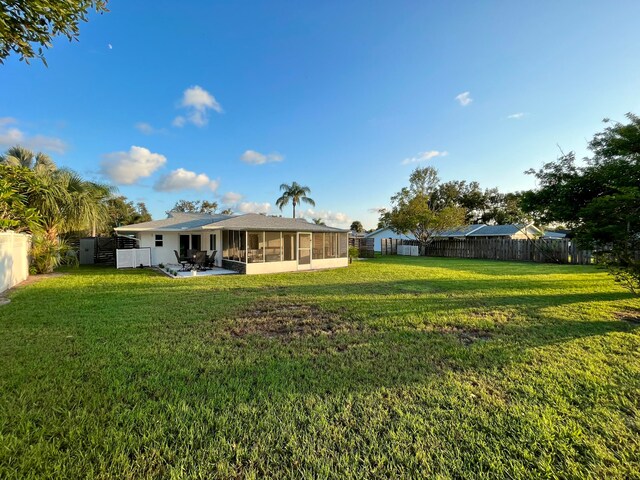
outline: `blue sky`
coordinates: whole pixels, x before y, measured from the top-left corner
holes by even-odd
[[[81,27],[79,43],[58,39],[47,53],[48,69],[37,60],[28,65],[13,56],[0,69],[0,149],[18,142],[50,153],[59,165],[70,167],[91,178],[111,181],[127,198],[144,201],[157,219],[179,199],[214,199],[239,211],[277,211],[274,205],[280,183],[297,181],[310,187],[317,206],[305,215],[325,218],[328,224],[341,226],[357,219],[372,229],[378,221],[373,209],[388,206],[390,196],[402,187],[415,166],[435,165],[443,180],[464,179],[509,191],[533,187],[533,179],[522,172],[557,157],[560,148],[585,154],[586,141],[601,128],[604,116],[621,121],[627,111],[640,112],[640,63],[638,59],[640,2],[539,1],[535,2],[209,2],[134,1],[112,0],[107,14],[95,15]]]

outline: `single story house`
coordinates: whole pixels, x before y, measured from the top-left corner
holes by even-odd
[[[213,265],[246,274],[267,273],[342,267],[348,266],[348,230],[310,223],[305,220],[253,214],[233,215],[213,215],[173,212],[169,212],[166,219],[118,227],[114,230],[119,235],[133,236],[138,239],[140,248],[150,247],[151,253],[151,265],[177,263],[175,251],[182,257],[186,256],[188,250],[205,250],[214,260]]]
[[[365,238],[374,238],[374,251],[381,252],[381,240],[391,238],[396,239],[415,240],[415,237],[411,234],[406,235],[404,234],[399,234],[395,232],[389,227],[386,227],[376,230],[365,235]]]
[[[467,238],[504,238],[517,239],[536,238],[542,236],[544,232],[532,225],[519,225],[517,224],[505,225],[470,224],[457,228],[438,232],[434,235],[434,239],[459,239],[463,240]],[[386,227],[367,234],[367,238],[374,238],[374,250],[381,251],[381,239],[386,238],[416,240],[412,234],[396,234],[390,227]]]

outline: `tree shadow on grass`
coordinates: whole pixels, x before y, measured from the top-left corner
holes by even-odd
[[[265,396],[270,398],[301,394],[330,395],[430,383],[449,373],[488,374],[533,360],[532,349],[566,343],[591,337],[636,331],[637,325],[616,321],[548,321],[533,325],[508,325],[470,343],[461,338],[461,330],[403,331],[366,331],[329,337],[296,338],[292,340],[265,338],[256,335],[241,339],[217,336],[212,342],[226,345],[227,353],[224,358],[211,359],[204,348],[193,360],[192,377],[188,388],[180,388],[179,391],[195,398],[205,398],[215,392],[223,392],[227,401],[242,402]],[[161,387],[170,395],[171,386],[185,382],[185,372],[183,368],[176,377],[173,371],[167,371]]]

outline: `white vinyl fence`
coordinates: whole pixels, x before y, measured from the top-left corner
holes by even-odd
[[[397,255],[415,256],[419,256],[419,247],[416,245],[398,245],[397,250]]]
[[[116,268],[133,268],[141,266],[151,266],[151,250],[148,248],[130,249],[116,249]]]
[[[26,234],[21,234],[10,231],[0,232],[0,293],[27,279],[29,272],[29,251],[31,239],[30,235]]]

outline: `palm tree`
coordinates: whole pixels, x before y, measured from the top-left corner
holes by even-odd
[[[319,225],[325,225],[325,223],[323,219],[319,218],[314,218],[312,219],[314,223],[314,224]]]
[[[37,172],[43,173],[47,171],[52,171],[57,168],[51,157],[41,152],[36,153],[24,147],[18,145],[8,149],[6,153],[0,156],[0,162],[9,165],[26,167]]]
[[[108,185],[85,180],[70,169],[57,169],[54,162],[46,155],[41,153],[36,154],[21,147],[12,147],[4,155],[0,155],[0,163],[18,169],[30,169],[36,181],[24,194],[28,206],[38,212],[40,229],[34,233],[33,250],[34,263],[47,271],[52,269],[64,246],[61,236],[68,233],[89,230],[94,234],[101,223],[108,222],[108,208],[106,200],[113,194],[114,188]]]
[[[296,218],[296,205],[300,205],[300,202],[304,202],[312,206],[315,206],[315,201],[307,196],[311,191],[309,187],[300,185],[296,182],[292,182],[292,185],[284,184],[280,185],[280,189],[283,193],[281,197],[276,200],[276,205],[282,210],[284,206],[288,205],[289,201],[292,201],[293,209],[293,218]]]

